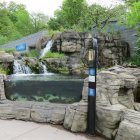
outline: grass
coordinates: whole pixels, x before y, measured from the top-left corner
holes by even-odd
[[[7,53],[12,53],[16,51],[15,48],[0,48],[0,51],[3,51]]]
[[[64,58],[65,55],[62,53],[54,52],[48,51],[50,52],[47,52],[43,58]]]
[[[38,57],[39,56],[39,52],[36,50],[31,50],[31,51],[23,53],[22,55],[28,57]]]

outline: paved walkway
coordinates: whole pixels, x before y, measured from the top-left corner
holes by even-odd
[[[87,136],[83,134],[75,134],[65,130],[60,126],[58,126],[54,125],[54,126],[46,124],[40,124],[32,122],[28,122],[13,120],[0,120],[0,140],[106,140],[104,139],[99,137],[95,137]]]

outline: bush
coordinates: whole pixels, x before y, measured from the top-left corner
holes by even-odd
[[[47,52],[43,58],[64,58],[65,55],[62,53],[54,52],[48,51],[50,52]]]
[[[140,67],[140,54],[135,53],[135,54],[132,55],[128,61],[130,64],[135,65],[139,67]]]

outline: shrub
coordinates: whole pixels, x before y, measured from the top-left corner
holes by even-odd
[[[140,67],[140,53],[139,55],[135,53],[136,54],[134,54],[129,58],[128,62],[133,65],[135,65],[139,67]]]
[[[54,52],[48,51],[50,52],[47,52],[43,58],[64,58],[65,54],[63,53]]]

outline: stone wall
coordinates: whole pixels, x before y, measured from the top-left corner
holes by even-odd
[[[107,36],[103,37],[101,36],[100,35],[98,39],[99,53],[99,61],[102,67],[108,67],[116,65],[122,65],[128,58],[130,54],[129,53],[129,48],[128,43],[125,42],[118,39],[119,38],[113,39],[115,38],[110,38]]]
[[[13,72],[13,68],[14,56],[11,54],[3,52],[5,51],[0,51],[0,68],[6,71],[8,73],[6,74],[11,74]]]
[[[88,63],[87,56],[87,49],[91,47],[92,47],[92,37],[90,34],[86,33],[68,32],[64,32],[60,34],[59,34],[54,37],[54,41],[53,45],[51,49],[51,51],[56,52],[64,53],[66,57],[65,58],[60,60],[61,61],[54,59],[46,59],[48,65],[50,65],[57,64],[53,66],[53,67],[58,69],[62,67],[65,67],[68,71],[69,74],[78,74],[85,73],[85,70],[84,63],[86,64]],[[51,69],[52,71],[54,70],[52,69]],[[63,62],[65,63],[60,63]]]
[[[6,99],[5,94],[4,83],[4,79],[7,77],[4,75],[0,75],[0,100],[5,100]]]
[[[140,102],[135,102],[134,98],[139,96],[139,91],[136,92],[139,86],[140,76],[140,69],[136,68],[125,68],[120,66],[116,66],[111,68],[104,71],[99,72],[97,76],[97,84],[96,107],[97,105],[96,112],[96,128],[97,132],[109,139],[122,140],[139,140],[140,136],[138,132],[140,129]],[[80,102],[72,104],[55,104],[47,102],[48,103],[30,102],[32,101],[25,102],[2,100],[6,98],[3,96],[4,90],[3,81],[5,76],[0,75],[0,81],[1,90],[0,95],[4,97],[0,101],[0,119],[16,119],[28,121],[40,122],[56,124],[61,124],[67,129],[73,132],[86,132],[87,126],[87,118],[88,84],[88,78],[85,79],[82,95],[82,99]]]
[[[128,42],[128,43],[130,47],[130,54],[132,55],[134,53],[135,49],[135,44],[137,39],[136,34],[136,30],[132,28],[127,28],[129,29],[125,29],[121,31],[120,30],[121,39],[127,42]]]
[[[43,102],[22,101],[12,101],[8,100],[5,98],[4,85],[4,81],[6,77],[5,75],[0,75],[0,119],[14,119],[26,121],[32,121],[42,123],[60,124],[62,125],[67,129],[68,129],[74,132],[84,132],[86,131],[87,109],[87,103],[81,100],[79,103],[70,104],[66,104]]]
[[[96,106],[96,129],[99,133],[112,140],[112,139],[119,140],[137,140],[140,138],[140,134],[136,132],[140,129],[140,122],[139,124],[140,114],[140,99],[139,102],[135,102],[134,98],[140,97],[139,96],[140,92],[138,91],[137,90],[139,86],[140,76],[140,69],[132,68],[126,68],[118,66],[109,69],[105,71],[98,73],[97,78],[97,85]],[[88,78],[87,78],[84,85],[83,92],[83,100],[87,102],[88,86]]]
[[[66,57],[59,60],[57,57],[57,60],[53,58],[45,59],[45,60],[51,71],[55,71],[55,67],[57,69],[64,67],[67,68],[68,72],[71,74],[79,74],[84,73],[87,67],[88,61],[88,49],[93,47],[93,42],[92,35],[88,33],[87,33],[66,32],[59,34],[54,37],[54,41],[51,51],[56,52],[64,53]],[[129,56],[129,48],[128,43],[125,42],[118,39],[119,38],[113,39],[107,36],[103,36],[103,35],[98,37],[99,57],[99,61],[101,65],[101,67],[108,67],[112,66],[116,64],[121,65],[126,61]]]

